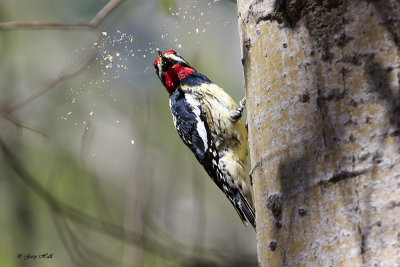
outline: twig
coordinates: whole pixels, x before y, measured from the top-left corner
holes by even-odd
[[[99,46],[98,42],[95,43],[97,44],[93,46],[89,55],[85,59],[77,68],[72,71],[68,73],[62,73],[57,77],[32,90],[32,92],[25,96],[9,104],[4,107],[0,108],[0,118],[14,111],[22,106],[38,97],[65,79],[71,78],[79,73],[92,59],[96,54],[98,50]]]
[[[89,23],[70,23],[48,22],[27,21],[15,22],[4,22],[0,23],[0,30],[28,29],[52,29],[75,30],[90,30],[96,28],[105,18],[109,13],[115,9],[118,5],[125,0],[110,0],[95,16]]]
[[[70,24],[54,22],[6,22],[0,23],[0,30],[6,30],[26,28],[33,29],[94,29],[103,21],[108,14],[125,0],[110,0],[96,15],[89,23],[84,23]],[[62,81],[62,80],[70,78],[79,73],[89,62],[95,55],[98,49],[98,45],[95,45],[86,59],[74,70],[68,73],[62,73],[57,77],[36,88],[28,95],[9,104],[4,107],[0,108],[0,118],[10,113],[36,98],[50,89]]]
[[[56,215],[61,215],[63,218],[68,219],[97,232],[105,234],[116,239],[128,242],[132,244],[141,246],[148,251],[158,255],[164,258],[173,259],[181,263],[190,261],[195,262],[210,263],[204,256],[200,257],[195,253],[193,254],[185,249],[160,243],[160,242],[141,233],[130,231],[110,222],[99,219],[97,219],[59,201],[44,187],[33,178],[24,168],[3,140],[0,137],[0,149],[6,162],[20,179],[43,200],[46,202]],[[256,264],[253,256],[243,255],[238,255],[232,258],[232,255],[225,256],[217,251],[209,251],[212,253],[211,258],[215,257],[230,266],[234,263],[241,267],[240,262],[244,266],[252,266]],[[79,256],[74,254],[74,252],[80,252],[75,250],[71,250],[72,255]],[[61,238],[65,238],[68,234],[67,232],[66,235]],[[178,244],[176,241],[171,244]],[[79,259],[74,258],[79,262]]]
[[[28,173],[20,163],[16,157],[11,151],[4,141],[0,137],[0,149],[6,162],[22,181],[31,189],[43,200],[44,200],[55,213],[60,214],[71,220],[79,223],[80,225],[85,226],[92,230],[102,233],[114,238],[142,246],[146,249],[163,257],[175,259],[177,261],[190,258],[190,256],[172,247],[159,243],[159,242],[134,231],[130,231],[110,222],[97,219],[63,203],[58,200]]]
[[[5,118],[16,126],[16,127],[26,129],[36,133],[40,135],[45,138],[48,138],[49,136],[44,130],[34,127],[35,126],[25,124],[20,121],[15,117],[9,114],[5,116]]]

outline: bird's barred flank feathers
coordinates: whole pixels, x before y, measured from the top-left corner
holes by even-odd
[[[246,184],[246,152],[247,132],[240,118],[243,110],[243,105],[238,106],[224,90],[213,83],[205,76],[199,73],[193,68],[175,51],[171,50],[164,53],[159,52],[159,57],[155,60],[153,65],[159,78],[168,91],[171,111],[175,128],[182,140],[189,148],[214,182],[226,196],[232,204],[241,219],[245,224],[249,223],[255,228],[255,217],[251,193]]]

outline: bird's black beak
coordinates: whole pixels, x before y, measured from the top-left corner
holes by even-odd
[[[163,55],[161,51],[159,50],[158,49],[158,53],[161,58]]]

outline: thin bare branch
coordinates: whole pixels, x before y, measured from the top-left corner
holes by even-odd
[[[97,44],[93,46],[89,54],[79,66],[75,69],[70,72],[60,74],[55,78],[34,89],[27,95],[9,104],[4,107],[0,108],[0,118],[12,112],[31,101],[38,97],[52,88],[62,81],[66,79],[70,78],[78,74],[93,58],[96,54],[98,50],[99,46],[98,42],[95,43]]]
[[[39,128],[22,122],[18,119],[10,114],[9,114],[4,117],[18,128],[21,128],[29,130],[38,134],[45,138],[47,138],[49,137],[48,132],[47,134],[45,130],[39,129]]]
[[[115,9],[118,5],[125,0],[110,0],[96,15],[89,23],[84,23],[70,24],[54,22],[6,22],[0,23],[0,30],[6,30],[26,28],[33,29],[93,29],[97,27],[111,11]],[[36,88],[29,94],[1,108],[0,109],[0,117],[5,116],[41,95],[65,79],[71,78],[80,72],[90,61],[95,55],[98,49],[98,45],[95,45],[92,49],[90,53],[82,63],[74,70],[68,73],[62,73],[57,77]]]
[[[74,30],[91,30],[97,28],[99,24],[103,21],[108,14],[112,11],[120,4],[125,0],[110,0],[95,16],[89,23],[70,23],[48,22],[27,21],[15,22],[4,22],[0,23],[0,30],[5,30],[26,29],[51,29]]]
[[[163,244],[141,233],[125,229],[118,225],[95,218],[63,203],[58,200],[44,187],[33,178],[24,168],[12,152],[4,141],[0,137],[0,149],[6,162],[22,181],[50,206],[49,207],[58,215],[62,215],[66,219],[76,222],[97,232],[105,234],[116,239],[128,242],[132,244],[141,246],[148,251],[152,252],[162,257],[173,259],[181,263],[186,262],[197,262],[206,265],[218,265],[218,262],[225,262],[226,266],[230,266],[234,263],[238,266],[255,266],[254,256],[241,255],[237,258],[230,255],[225,255],[217,251],[211,252],[210,259],[203,256],[199,257],[195,249],[188,248],[184,249],[180,247],[170,246],[167,244]],[[176,240],[172,244],[179,244]]]
[[[147,249],[156,253],[162,256],[180,259],[185,259],[189,257],[179,251],[161,244],[156,241],[151,240],[147,238],[140,233],[138,233],[124,229],[117,225],[105,221],[99,220],[76,209],[60,202],[28,173],[23,167],[8,147],[4,141],[0,138],[0,148],[5,160],[23,182],[48,204],[53,211],[58,214],[61,214],[69,219],[96,231],[101,232],[118,239],[130,242],[133,244],[143,245]]]

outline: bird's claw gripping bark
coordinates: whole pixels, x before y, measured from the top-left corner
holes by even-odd
[[[243,111],[246,105],[246,97],[244,97],[239,103],[239,107],[235,110],[230,112],[230,116],[232,120],[232,121],[236,122],[237,121],[241,118]]]

